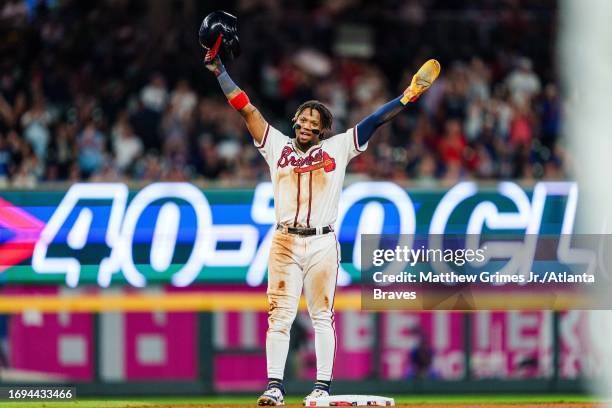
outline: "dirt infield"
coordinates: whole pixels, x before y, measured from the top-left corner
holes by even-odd
[[[400,404],[395,406],[399,408],[421,408],[425,407],[462,408],[540,408],[590,408],[603,407],[603,404],[595,403],[565,403],[561,402],[557,403],[550,403],[545,402],[541,403],[502,403],[498,404],[494,403],[484,403],[462,404],[446,403]],[[255,408],[255,404],[250,405],[246,404],[156,404],[152,405],[128,405],[129,408],[227,408]],[[301,405],[286,405],[285,408],[305,408]]]

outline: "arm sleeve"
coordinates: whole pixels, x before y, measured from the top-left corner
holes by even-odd
[[[234,96],[240,93],[241,89],[237,86],[229,75],[220,59],[219,60],[217,56],[218,62],[218,69],[214,73],[225,96],[229,100]]]
[[[376,111],[359,122],[356,127],[357,139],[358,147],[365,145],[369,140],[377,128],[383,124],[394,118],[397,114],[403,110],[404,106],[400,101],[401,96],[385,104]]]

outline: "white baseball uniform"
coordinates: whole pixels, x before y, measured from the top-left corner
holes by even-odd
[[[289,332],[297,311],[300,297],[303,287],[315,334],[315,348],[317,360],[317,380],[331,381],[336,344],[333,316],[333,306],[340,255],[338,242],[334,232],[307,236],[291,234],[283,230],[277,230],[273,238],[268,267],[268,286],[269,314],[266,347],[268,378],[283,379],[289,344]],[[349,161],[367,148],[367,144],[359,146],[355,127],[345,132],[323,140],[304,153],[295,146],[294,141],[268,124],[261,145],[254,143],[269,165],[274,192],[276,221],[284,227],[318,228],[335,225],[346,168]]]

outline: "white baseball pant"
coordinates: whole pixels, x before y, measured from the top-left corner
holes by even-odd
[[[334,232],[320,235],[301,236],[277,230],[274,235],[268,265],[268,287],[267,291],[269,307],[268,329],[266,339],[266,350],[268,378],[283,379],[285,366],[289,348],[290,329],[297,313],[301,293],[303,287],[308,309],[315,333],[315,348],[317,364],[317,380],[331,380],[336,346],[336,338],[333,317],[333,306],[339,262],[339,246]]]

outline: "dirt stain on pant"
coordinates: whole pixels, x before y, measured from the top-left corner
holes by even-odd
[[[268,294],[282,294],[286,293],[287,287],[287,280],[289,277],[289,266],[294,263],[294,256],[295,238],[288,234],[284,234],[277,231],[273,237],[268,266]]]
[[[335,293],[336,285],[336,280],[338,264],[337,263],[338,255],[335,238],[332,245],[328,246],[318,254],[307,273],[306,279],[310,282],[304,286],[308,292],[307,299],[311,315],[328,314],[332,314],[333,297]]]
[[[268,288],[267,292],[269,305],[268,328],[268,333],[275,332],[288,335],[294,316],[291,297],[288,293],[288,279],[290,279],[290,269],[295,261],[294,249],[296,244],[294,236],[277,231],[273,237],[268,266]]]

